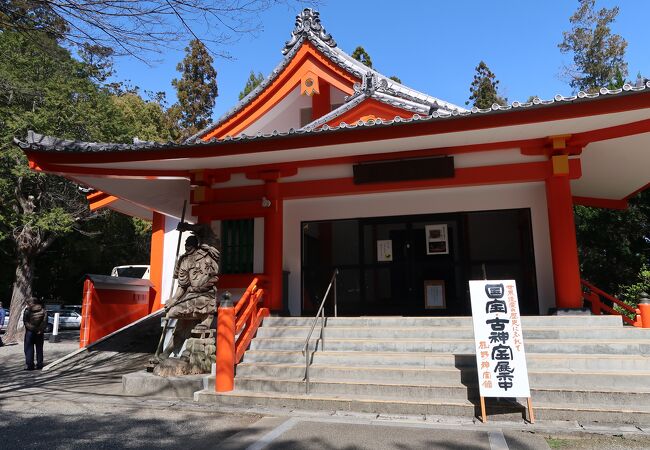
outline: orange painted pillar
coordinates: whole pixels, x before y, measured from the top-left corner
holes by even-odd
[[[150,307],[149,312],[154,312],[162,307],[162,282],[163,274],[164,252],[165,218],[163,214],[157,212],[153,212],[152,229],[150,257],[150,280],[154,286],[150,295]]]
[[[330,87],[329,83],[322,79],[319,79],[319,93],[312,95],[312,120],[315,120],[327,114],[331,111]]]
[[[93,283],[90,279],[86,278],[84,282],[83,289],[82,312],[82,318],[80,326],[80,338],[79,347],[82,348],[88,345],[90,340],[92,309],[92,305],[95,294]]]
[[[225,392],[232,391],[234,387],[235,349],[235,310],[232,302],[229,298],[223,300],[218,308],[217,325],[217,334],[216,345],[217,349],[216,358],[216,375],[215,388],[217,392]]]
[[[272,180],[266,179],[266,197],[271,202],[264,219],[265,219],[264,234],[264,271],[269,280],[268,293],[270,295],[265,296],[264,306],[273,311],[278,311],[282,310],[283,275],[282,270],[283,258],[282,254],[283,242],[283,203],[280,193],[280,187],[277,178]]]
[[[552,173],[546,180],[546,188],[550,236],[557,308],[571,308],[575,309],[582,308],[582,299],[580,283],[580,274],[571,189],[570,184],[568,155],[557,155],[552,157]]]

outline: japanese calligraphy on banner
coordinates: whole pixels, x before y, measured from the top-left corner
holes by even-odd
[[[529,384],[515,280],[481,280],[479,281],[470,281],[470,290],[478,376],[481,396],[486,397],[530,397]]]

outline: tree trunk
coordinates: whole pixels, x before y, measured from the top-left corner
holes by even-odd
[[[15,283],[14,281],[10,307],[10,311],[9,320],[5,336],[3,340],[6,344],[24,340],[24,332],[18,329],[18,324],[22,321],[21,312],[26,305],[28,300],[32,297],[32,286],[34,275],[34,259],[28,255],[20,254],[15,273]]]

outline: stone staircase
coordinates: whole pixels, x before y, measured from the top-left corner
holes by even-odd
[[[316,410],[338,410],[375,413],[474,416],[478,415],[478,390],[471,317],[380,317],[328,318],[323,340],[318,339],[318,327],[310,344],[315,350],[310,368],[311,392],[305,395],[304,369],[305,359],[301,352],[312,318],[271,317],[265,319],[243,360],[237,367],[234,392],[216,394],[213,376],[207,388],[195,393],[195,400],[233,407],[262,407]],[[620,316],[530,316],[522,318],[532,398],[537,418],[544,419],[597,421],[650,424],[650,330],[622,326]],[[522,405],[510,400],[488,398],[487,405],[489,419],[520,419],[525,412]]]

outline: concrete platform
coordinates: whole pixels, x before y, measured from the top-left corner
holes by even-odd
[[[124,395],[135,396],[146,396],[160,398],[174,398],[189,399],[193,398],[194,393],[207,388],[207,379],[205,375],[190,375],[179,377],[161,377],[145,371],[138,372],[127,374],[122,377],[122,391]]]

